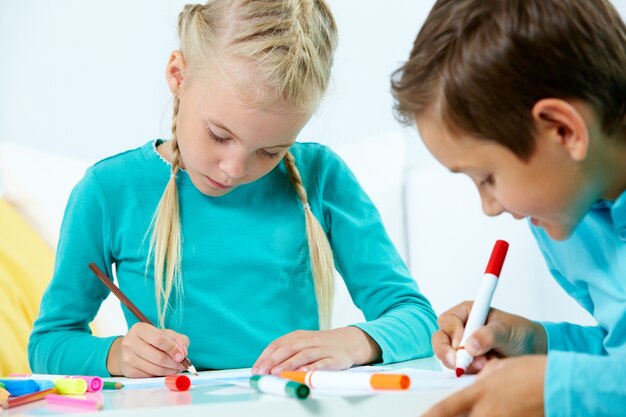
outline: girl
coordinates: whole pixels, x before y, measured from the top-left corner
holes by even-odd
[[[34,372],[139,377],[173,374],[184,369],[180,363],[187,355],[198,369],[251,367],[255,373],[274,373],[294,369],[340,369],[379,361],[394,362],[431,354],[429,339],[435,328],[435,315],[416,285],[385,232],[378,213],[343,162],[324,145],[294,142],[327,88],[336,40],[336,25],[324,0],[213,0],[203,5],[187,5],[179,16],[180,51],[172,52],[166,70],[167,82],[175,98],[171,140],[150,142],[142,147],[108,158],[91,167],[72,193],[64,218],[53,279],[43,298],[40,315],[35,324],[29,346],[29,358]],[[148,318],[159,323],[160,329],[141,323],[125,309],[129,332],[124,336],[97,338],[87,328],[109,291],[86,268],[91,261],[103,267],[110,277],[114,264],[120,288]],[[333,267],[339,271],[368,322],[329,331],[333,296]]]

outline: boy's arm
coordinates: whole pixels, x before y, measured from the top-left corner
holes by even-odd
[[[336,265],[346,284],[355,305],[362,310],[367,322],[354,325],[369,335],[381,347],[383,363],[395,362],[432,355],[431,338],[437,327],[435,314],[429,302],[419,289],[384,228],[378,211],[343,161],[336,155],[326,148],[322,148],[319,157],[318,183],[320,188],[325,224],[328,228]]]
[[[113,260],[106,255],[110,236],[109,212],[98,183],[90,169],[72,192],[66,208],[58,245],[53,277],[43,296],[40,311],[29,340],[28,351],[30,365],[34,373],[67,374],[76,374],[109,376],[106,366],[106,360],[109,349],[116,337],[100,338],[92,335],[89,326],[103,301],[109,293],[108,289],[98,281],[88,268],[89,262],[95,262],[111,276],[110,266]]]
[[[543,326],[546,332],[548,345],[548,352],[557,351],[568,351],[598,355],[606,355],[607,353],[603,345],[603,341],[607,333],[601,326],[584,326],[568,323],[560,323],[540,322],[539,324]]]
[[[621,415],[626,408],[626,384],[622,383],[626,372],[626,356],[622,355],[600,356],[581,353],[552,351],[548,356],[544,390],[545,415],[549,417],[579,415],[601,415],[606,416]]]

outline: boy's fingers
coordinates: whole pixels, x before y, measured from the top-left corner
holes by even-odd
[[[447,334],[450,340],[451,347],[455,349],[457,348],[463,335],[464,325],[465,327],[465,321],[461,319],[458,315],[451,313],[445,313],[439,317],[438,322],[441,331]]]
[[[421,416],[424,417],[452,417],[468,415],[478,395],[478,390],[473,389],[474,387],[470,386],[446,398],[434,406]]]
[[[449,336],[442,330],[439,330],[433,334],[432,339],[432,344],[435,355],[445,366],[452,369],[455,365],[455,350],[451,346],[451,341]]]

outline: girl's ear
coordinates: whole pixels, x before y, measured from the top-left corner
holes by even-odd
[[[565,100],[552,98],[539,100],[533,107],[532,115],[537,131],[538,138],[551,140],[556,144],[561,146],[569,154],[571,158],[577,161],[583,160],[587,155],[589,147],[589,129],[587,123],[579,110],[574,106]]]
[[[181,85],[183,81],[183,74],[186,68],[185,59],[180,51],[173,51],[170,56],[166,68],[166,80],[171,91],[174,95],[178,94]]]

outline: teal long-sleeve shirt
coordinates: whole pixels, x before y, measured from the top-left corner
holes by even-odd
[[[186,172],[180,172],[177,181],[181,211],[183,296],[171,298],[172,307],[166,319],[166,327],[190,337],[189,356],[198,369],[216,369],[250,367],[268,344],[278,337],[298,329],[319,330],[316,300],[310,267],[303,209],[282,162],[273,170],[255,182],[241,186],[218,198],[204,195],[195,188]],[[53,277],[43,297],[39,316],[34,325],[28,348],[30,364],[35,373],[107,375],[106,360],[110,346],[116,337],[101,338],[93,336],[88,327],[109,292],[87,267],[93,261],[111,277],[114,264],[120,288],[151,321],[158,323],[152,269],[146,268],[149,240],[146,236],[151,220],[170,175],[170,166],[156,151],[157,141],[104,160],[89,168],[70,196],[63,220]],[[311,209],[321,223],[330,241],[337,269],[344,280],[354,302],[363,312],[367,322],[355,324],[373,338],[381,348],[383,363],[401,361],[431,354],[430,338],[436,327],[436,317],[427,299],[422,295],[385,231],[378,212],[343,161],[325,146],[313,143],[296,143],[291,149],[309,197]],[[123,310],[129,327],[138,321],[124,306]]]
[[[543,323],[548,339],[548,357],[544,388],[545,412],[547,417],[568,416],[623,416],[626,409],[626,385],[624,381],[626,373],[626,191],[615,202],[603,201],[597,202],[568,239],[560,242],[551,240],[543,230],[533,226],[533,231],[552,274],[560,285],[584,308],[596,319],[598,326],[583,326],[567,323]]]

